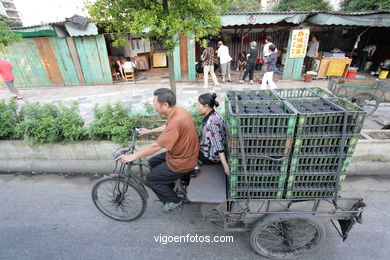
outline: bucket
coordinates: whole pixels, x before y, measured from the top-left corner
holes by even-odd
[[[348,71],[346,75],[346,78],[355,78],[356,74],[356,71]]]
[[[381,68],[381,70],[378,77],[380,79],[386,79],[388,75],[389,71],[388,69]]]
[[[305,77],[304,82],[308,82],[306,83],[312,82],[313,75],[307,74],[305,74]]]

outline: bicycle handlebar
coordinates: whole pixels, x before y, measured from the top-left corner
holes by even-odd
[[[114,160],[120,156],[124,154],[130,153],[134,153],[136,138],[143,132],[136,128],[136,129],[133,130],[132,141],[132,142],[129,147],[123,147],[119,148],[115,151],[113,156],[114,158]],[[122,150],[119,150],[120,149]],[[117,151],[119,152],[116,152]]]

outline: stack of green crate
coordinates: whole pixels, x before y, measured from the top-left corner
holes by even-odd
[[[251,199],[271,199],[282,198],[287,172],[289,158],[291,151],[296,121],[296,113],[290,107],[280,100],[269,90],[263,91],[245,91],[229,92],[225,103],[226,115],[227,136],[228,150],[228,159],[231,172],[229,179],[229,194],[231,199],[237,200],[250,198]]]
[[[364,119],[364,111],[350,103],[342,99],[334,97],[326,91],[317,88],[315,89],[276,90],[276,94],[289,103],[295,108],[298,114],[297,123],[289,167],[288,175],[285,194],[286,198],[308,198],[331,197],[336,196],[341,187],[353,153],[355,149]]]

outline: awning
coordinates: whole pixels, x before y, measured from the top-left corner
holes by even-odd
[[[44,37],[57,36],[56,32],[52,26],[48,25],[44,25],[42,26],[38,26],[21,28],[13,29],[13,30],[15,33],[20,35],[24,38],[35,37]]]
[[[306,19],[306,22],[313,24],[322,25],[331,25],[352,26],[356,26],[379,27],[390,27],[390,13],[381,13],[365,15],[351,15],[345,14],[341,15],[337,14],[322,13],[318,13]]]
[[[285,22],[295,24],[299,24],[303,22],[307,18],[309,14],[263,14],[251,14],[227,14],[221,16],[222,26],[248,25],[265,24],[276,24],[281,22]]]

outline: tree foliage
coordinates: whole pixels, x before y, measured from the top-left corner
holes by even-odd
[[[388,0],[378,0],[374,1],[370,0],[343,0],[341,3],[341,9],[347,11],[356,11],[385,10],[385,9],[390,10],[390,1]]]
[[[272,10],[277,11],[310,11],[314,10],[319,11],[328,11],[332,10],[332,8],[328,1],[324,0],[281,0],[277,6]]]
[[[7,16],[3,15],[0,14],[0,21],[5,21],[8,28],[9,27],[18,27],[22,26],[22,23],[18,21],[9,19]]]
[[[0,15],[0,50],[9,45],[20,40],[22,38],[14,32],[9,28],[13,26],[18,26],[21,24],[10,20],[6,17],[2,15]]]
[[[120,33],[114,37],[114,45],[127,45],[127,33],[140,36],[147,34],[152,37],[161,40],[167,50],[171,53],[177,44],[179,40],[174,36],[180,32],[187,34],[192,31],[197,39],[210,34],[217,34],[221,28],[220,14],[226,11],[227,0],[122,0],[96,0],[93,4],[88,0],[86,0],[86,8],[94,21],[102,23],[108,32],[115,32]]]
[[[229,4],[228,5],[228,11],[231,12],[256,12],[261,11],[261,5],[259,0],[230,0]]]

